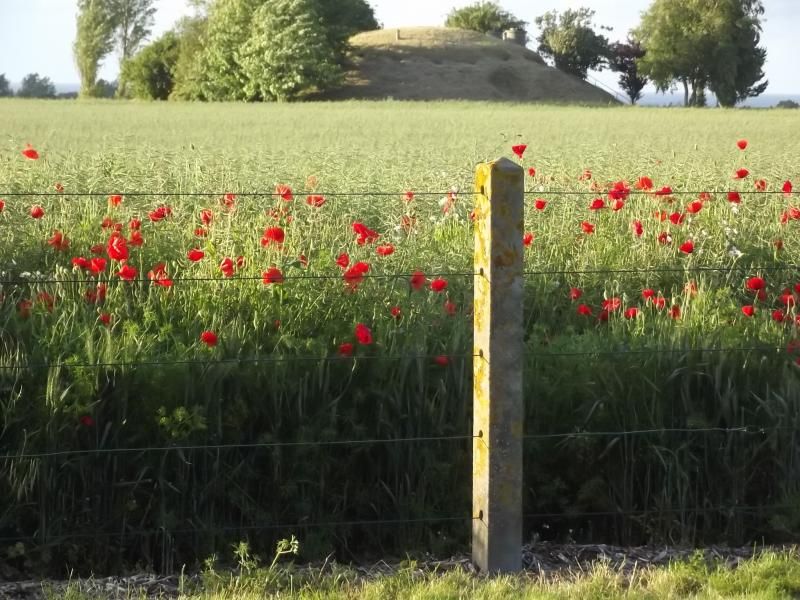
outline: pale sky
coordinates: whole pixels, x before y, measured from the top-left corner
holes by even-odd
[[[76,0],[0,0],[0,73],[5,73],[10,81],[18,83],[27,73],[37,72],[60,84],[77,83],[78,77],[72,54],[75,31]],[[800,0],[764,0],[766,11],[762,42],[768,50],[768,60],[765,71],[770,82],[768,94],[800,94],[800,68],[794,63],[800,22]],[[533,23],[535,17],[551,9],[561,10],[585,6],[596,10],[595,24],[612,26],[614,30],[605,34],[613,41],[625,38],[628,30],[637,25],[641,12],[649,6],[650,0],[499,0],[502,6],[521,19]],[[379,21],[387,27],[422,25],[441,25],[452,7],[471,4],[474,0],[370,0]],[[190,12],[185,0],[158,0],[154,37],[169,29],[179,17]],[[101,78],[114,79],[118,72],[117,57],[109,57],[101,71]],[[617,89],[615,74],[607,71],[593,76]],[[535,37],[535,27],[531,26],[528,33]]]

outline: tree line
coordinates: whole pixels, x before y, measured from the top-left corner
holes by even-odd
[[[764,8],[761,0],[655,0],[643,14],[639,26],[633,29],[626,40],[611,43],[606,36],[593,25],[594,11],[586,8],[570,9],[563,12],[551,11],[534,19],[540,32],[537,38],[538,52],[559,69],[583,79],[587,78],[589,70],[610,69],[619,73],[619,84],[634,105],[641,98],[644,87],[650,82],[661,92],[683,87],[685,106],[706,106],[708,90],[713,92],[721,106],[730,106],[763,93],[768,85],[763,70],[767,52],[760,44]],[[445,25],[494,34],[509,28],[524,29],[527,24],[489,0],[452,10]]]

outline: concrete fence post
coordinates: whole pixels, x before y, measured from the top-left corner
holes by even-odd
[[[521,569],[522,543],[522,483],[523,402],[522,383],[523,353],[523,233],[524,175],[522,167],[504,157],[495,161],[478,165],[476,174],[474,267],[476,272],[474,306],[473,433],[473,490],[472,557],[475,564],[482,572],[515,572]]]

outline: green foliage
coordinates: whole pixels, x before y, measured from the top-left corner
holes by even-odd
[[[375,17],[373,8],[364,0],[313,0],[313,7],[324,25],[329,43],[336,53],[339,62],[344,60],[349,38],[358,33],[378,29],[379,25]]]
[[[614,71],[620,73],[619,84],[629,97],[631,104],[635,104],[642,96],[642,91],[649,79],[639,73],[638,61],[645,55],[645,51],[637,41],[629,39],[627,43],[618,42],[610,46],[608,60],[610,68]]]
[[[167,32],[162,37],[145,47],[134,57],[123,64],[121,75],[121,85],[124,84],[129,95],[134,98],[148,100],[165,100],[169,98],[173,90],[175,82],[175,74],[180,56],[181,38],[174,32]]]
[[[21,98],[56,98],[56,90],[54,85],[48,77],[42,77],[37,73],[32,73],[25,76],[22,81],[20,88],[16,95]]]
[[[101,60],[113,49],[113,39],[115,23],[113,14],[108,3],[104,0],[78,0],[77,30],[73,50],[81,81],[81,87],[80,96],[85,97],[97,97],[101,91],[97,87],[97,74]]]
[[[246,96],[251,99],[284,101],[296,99],[309,92],[331,88],[341,81],[342,73],[334,58],[334,51],[329,43],[325,29],[315,11],[312,0],[273,0],[261,6],[254,16],[251,36],[241,49],[239,60],[246,83],[244,89]]]
[[[760,0],[724,0],[712,3],[701,0],[689,0],[679,3],[668,0],[655,0],[644,16],[634,34],[648,52],[640,63],[641,70],[653,80],[659,90],[669,90],[677,82],[684,86],[684,105],[689,106],[704,106],[706,102],[706,89],[710,88],[723,106],[732,106],[745,98],[762,94],[768,84],[761,82],[767,52],[759,46],[763,7]]]
[[[461,8],[454,8],[447,17],[445,26],[475,31],[486,34],[498,35],[508,29],[520,29],[525,30],[527,23],[517,18],[510,13],[502,9],[496,2],[483,0]]]
[[[144,41],[148,38],[152,30],[156,9],[153,5],[155,0],[108,0],[114,26],[114,34],[120,57],[120,71],[124,68],[125,62],[131,59]],[[125,80],[121,78],[118,95],[123,96],[127,95]]]
[[[180,20],[174,31],[179,41],[178,54],[173,73],[173,87],[169,98],[176,100],[205,100],[202,92],[203,72],[203,57],[208,20],[205,15],[186,17]]]
[[[537,40],[539,53],[552,60],[557,68],[565,72],[586,79],[589,69],[602,69],[609,51],[607,38],[595,32],[592,25],[594,11],[586,8],[580,8],[576,10],[569,9],[560,14],[556,11],[550,11],[535,19],[535,23],[541,29]]]
[[[800,108],[800,103],[789,99],[780,101],[776,104],[776,108],[789,109],[796,109]]]
[[[3,72],[0,76],[0,97],[9,97],[14,95],[13,91],[11,88],[10,83]]]

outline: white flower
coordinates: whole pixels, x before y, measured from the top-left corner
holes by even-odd
[[[743,254],[739,249],[734,246],[730,246],[728,250],[728,255],[735,259],[736,259],[740,258]]]

